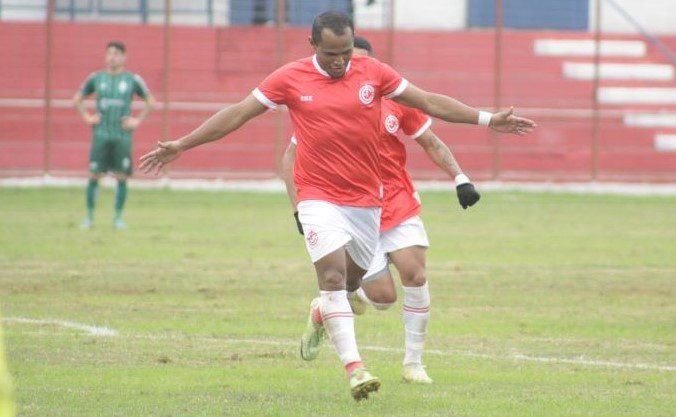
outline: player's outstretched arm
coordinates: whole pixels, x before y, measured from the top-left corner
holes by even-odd
[[[421,136],[416,139],[418,143],[425,151],[429,158],[455,181],[458,200],[461,206],[465,209],[475,204],[480,199],[480,195],[470,181],[467,175],[464,174],[451,151],[445,143],[435,135],[431,129],[427,129]]]
[[[425,91],[410,83],[407,88],[398,96],[393,99],[397,102],[412,107],[417,108],[430,115],[452,123],[461,123],[486,125],[497,131],[522,136],[532,132],[536,126],[535,121],[513,115],[513,108],[493,114],[486,112],[481,112],[451,97]]]
[[[286,187],[287,192],[293,212],[294,218],[299,232],[302,236],[304,233],[302,227],[302,225],[299,220],[296,202],[296,187],[293,178],[293,171],[296,155],[296,143],[290,142],[282,158],[282,164],[281,175]]]
[[[254,96],[250,94],[240,102],[218,112],[205,121],[202,125],[187,135],[175,141],[159,142],[156,149],[140,157],[140,167],[145,173],[152,172],[156,175],[164,166],[178,158],[182,152],[209,142],[217,140],[236,130],[249,120],[265,112],[267,108],[257,100]]]

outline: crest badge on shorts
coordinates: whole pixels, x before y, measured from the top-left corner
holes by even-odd
[[[399,129],[399,120],[395,115],[391,114],[389,114],[385,119],[384,124],[387,131],[391,134],[395,134]]]
[[[373,103],[375,96],[375,90],[373,86],[369,84],[365,84],[360,87],[359,92],[359,98],[361,103],[367,106],[371,105]]]
[[[317,244],[318,240],[318,235],[316,231],[312,230],[311,230],[307,233],[306,237],[308,244],[310,248],[314,248]]]

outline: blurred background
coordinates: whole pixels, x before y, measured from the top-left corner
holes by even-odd
[[[676,2],[672,0],[125,0],[0,0],[0,178],[42,175],[86,177],[91,134],[72,107],[70,99],[90,72],[103,69],[106,42],[119,39],[127,45],[127,69],[141,75],[159,102],[156,110],[134,135],[135,158],[153,148],[156,140],[175,138],[192,130],[215,111],[246,96],[270,72],[282,64],[312,54],[307,38],[314,15],[327,10],[340,10],[353,15],[357,34],[372,40],[377,56],[420,87],[452,96],[473,106],[489,110],[514,106],[518,114],[537,120],[540,129],[526,138],[493,135],[488,129],[436,122],[432,129],[450,145],[465,170],[476,180],[544,181],[676,182]],[[285,110],[265,114],[222,141],[191,151],[166,173],[173,178],[273,179],[292,130]],[[414,179],[436,179],[444,176],[414,143],[410,148],[409,167]]]

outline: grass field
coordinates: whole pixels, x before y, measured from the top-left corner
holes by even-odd
[[[388,312],[370,312],[357,319],[358,338],[366,363],[383,381],[381,392],[364,403],[353,403],[337,356],[328,346],[315,362],[305,363],[297,355],[297,340],[305,324],[307,305],[317,289],[311,265],[282,194],[131,191],[126,218],[130,229],[119,232],[112,230],[112,190],[102,189],[95,231],[78,230],[84,211],[82,189],[0,189],[0,294],[10,367],[16,382],[20,416],[544,416],[673,417],[676,410],[676,198],[503,193],[485,193],[478,207],[461,211],[453,194],[424,193],[424,217],[433,247],[429,253],[429,277],[432,293],[432,316],[425,359],[434,386],[410,386],[400,381],[403,338],[399,304]],[[107,327],[118,332],[116,336],[97,336],[63,322]],[[63,321],[26,323],[19,319]]]

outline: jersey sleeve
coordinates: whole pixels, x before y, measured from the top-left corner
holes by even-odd
[[[95,92],[95,85],[96,73],[91,73],[88,77],[83,83],[80,89],[80,91],[83,96],[87,96]]]
[[[133,78],[134,80],[134,93],[136,94],[143,99],[144,99],[148,96],[149,92],[149,90],[145,82],[142,78],[142,77],[137,74],[135,74]]]
[[[421,136],[432,124],[432,119],[421,111],[413,108],[402,106],[403,112],[401,119],[401,128],[405,135],[414,140]]]
[[[395,70],[387,64],[377,61],[380,66],[381,82],[381,90],[384,98],[391,99],[398,96],[405,90],[408,85],[408,81],[404,78]]]
[[[259,100],[262,104],[271,109],[275,109],[280,105],[286,104],[286,90],[288,74],[287,67],[281,67],[266,77],[257,88],[251,91],[255,98]]]

